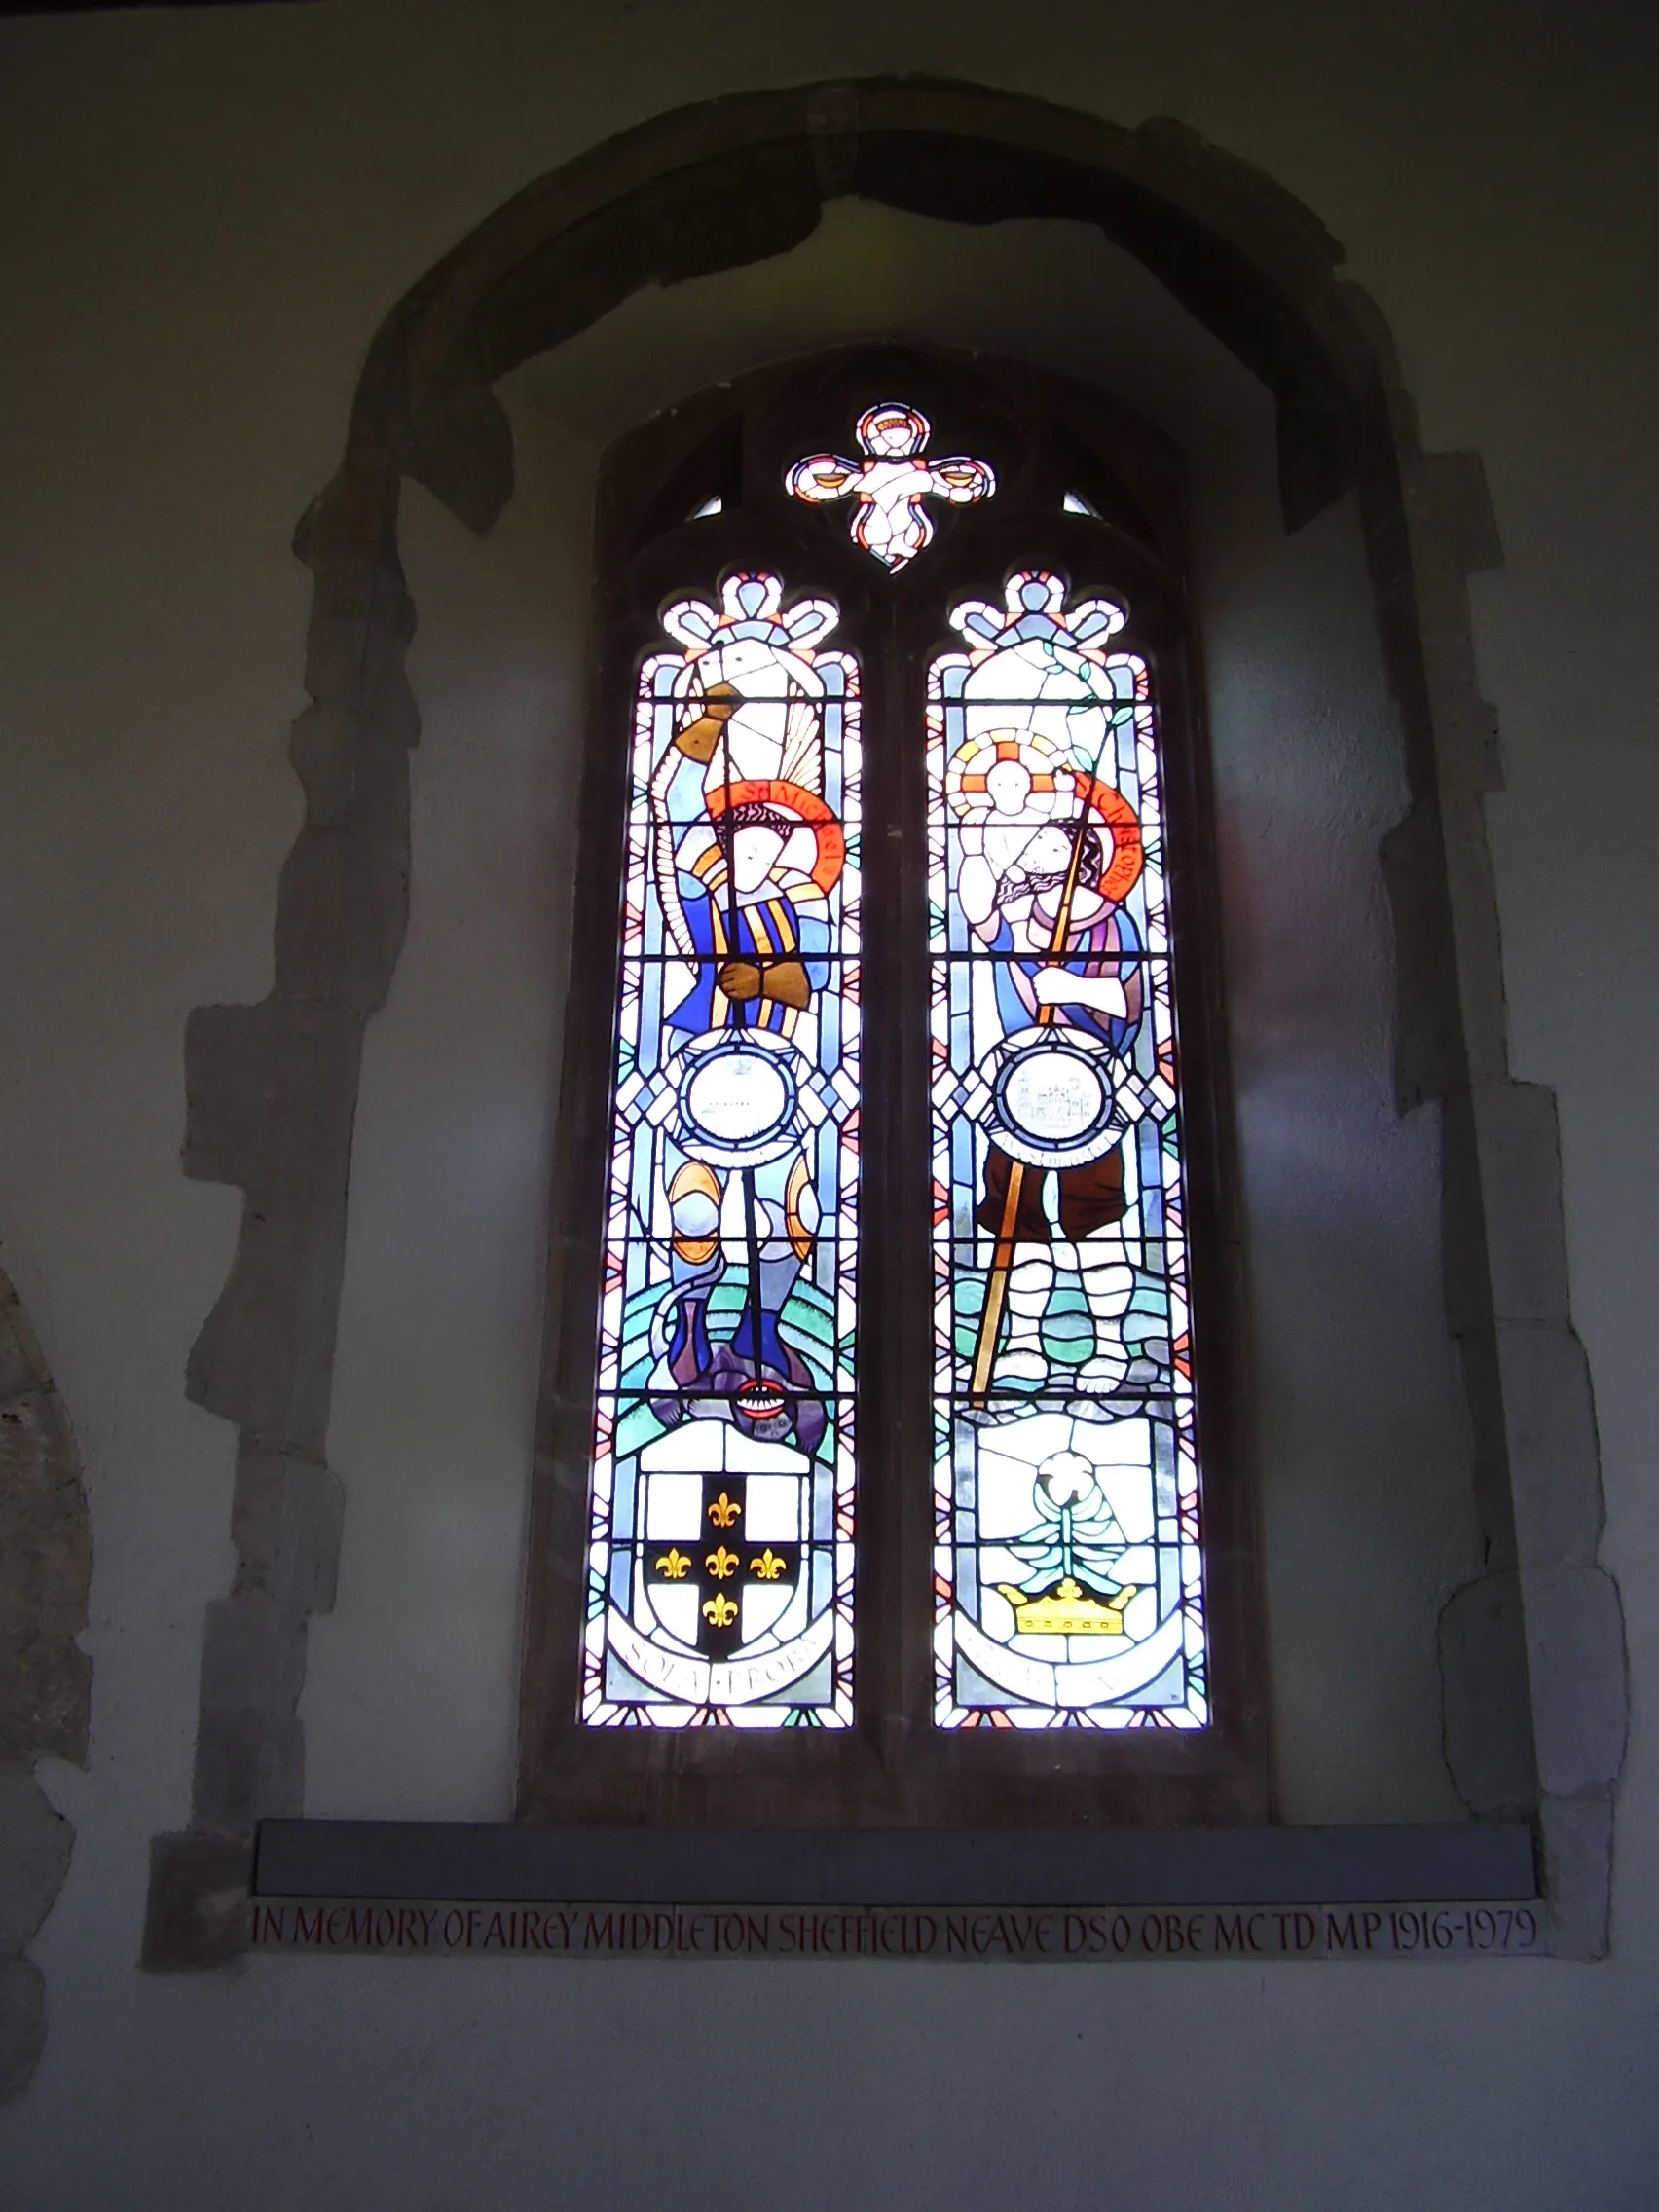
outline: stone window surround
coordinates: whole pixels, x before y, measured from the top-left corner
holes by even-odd
[[[669,283],[783,252],[812,232],[825,202],[850,195],[947,220],[1053,215],[1091,222],[1144,263],[1276,396],[1284,521],[1292,530],[1347,488],[1358,490],[1384,649],[1404,719],[1412,805],[1382,853],[1397,940],[1397,1102],[1441,1104],[1446,1311],[1462,1377],[1488,1566],[1448,1603],[1440,1624],[1446,1752],[1456,1787],[1477,1819],[1534,1823],[1555,1953],[1598,1957],[1607,1949],[1613,1799],[1627,1727],[1623,1622],[1616,1586],[1596,1562],[1603,1503],[1588,1366],[1570,1325],[1554,1093],[1508,1076],[1500,947],[1482,800],[1500,786],[1495,718],[1476,682],[1465,576],[1501,559],[1477,456],[1423,453],[1387,329],[1317,219],[1265,176],[1167,120],[1127,129],[1027,97],[924,78],[886,78],[729,96],[658,117],[551,171],[484,222],[403,298],[377,334],[356,391],[342,466],[301,521],[294,545],[314,577],[305,682],[312,701],[290,736],[307,816],[281,872],[273,993],[256,1007],[199,1007],[188,1022],[185,1172],[243,1189],[242,1230],[229,1278],[191,1353],[187,1393],[240,1431],[232,1528],[240,1560],[231,1593],[206,1610],[191,1827],[154,1840],[144,1961],[155,1968],[217,1966],[240,1953],[257,1824],[303,1812],[303,1738],[298,1714],[309,1615],[332,1605],[344,1497],[324,1456],[344,1255],[350,1153],[364,1026],[386,998],[405,929],[409,866],[407,756],[420,724],[403,665],[414,618],[396,549],[400,479],[412,475],[474,531],[487,532],[512,493],[511,432],[491,386],[511,368],[585,327],[645,282]]]

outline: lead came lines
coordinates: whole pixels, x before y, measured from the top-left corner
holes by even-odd
[[[936,1630],[937,1717],[944,1727],[1200,1726],[1207,1717],[1172,1014],[1150,687],[1141,661],[1103,649],[1124,616],[1104,600],[1068,609],[1060,579],[1035,570],[1012,576],[1002,608],[970,602],[952,612],[970,651],[940,656],[929,678],[929,795],[937,1320]]]
[[[847,1726],[852,1713],[853,1380],[858,1072],[857,669],[849,656],[817,649],[836,615],[827,600],[784,601],[779,577],[739,574],[725,580],[719,606],[687,599],[667,609],[663,624],[682,649],[647,660],[641,675],[623,917],[614,1126],[595,1429],[582,1717],[600,1726]]]

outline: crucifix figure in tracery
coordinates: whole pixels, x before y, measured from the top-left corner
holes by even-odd
[[[786,474],[787,489],[794,497],[813,503],[829,503],[851,496],[856,502],[850,528],[856,541],[893,571],[907,564],[931,542],[936,529],[922,502],[932,497],[958,506],[972,504],[993,496],[996,477],[987,463],[962,455],[930,461],[923,454],[932,432],[928,419],[913,407],[889,401],[869,408],[856,424],[856,437],[865,459],[856,461],[829,452],[811,455],[794,463]]]

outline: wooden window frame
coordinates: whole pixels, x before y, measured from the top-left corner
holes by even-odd
[[[1265,1665],[1245,1374],[1247,1349],[1210,788],[1179,454],[1161,434],[1098,392],[1028,370],[935,350],[846,348],[699,394],[616,442],[603,459],[598,497],[592,679],[550,1226],[544,1362],[532,1505],[518,1809],[521,1820],[735,1826],[1031,1825],[1261,1822],[1268,1814]],[[1116,645],[1147,659],[1158,708],[1185,1144],[1211,1717],[1202,1730],[940,1731],[932,1724],[932,1463],[924,705],[928,663],[956,641],[945,611],[968,596],[999,602],[1010,571],[1037,565],[1064,573],[1073,599],[1108,595],[1128,607]],[[662,645],[661,608],[687,590],[710,597],[733,568],[780,572],[789,601],[828,593],[842,610],[831,643],[860,660],[865,752],[864,1147],[860,1243],[855,1725],[848,1730],[601,1729],[577,1720],[600,1274],[610,1139],[618,912],[634,698],[641,660]],[[906,569],[891,575],[849,538],[846,508],[804,508],[784,494],[783,469],[803,452],[843,447],[856,415],[884,396],[910,400],[933,420],[937,450],[981,454],[998,470],[996,498],[941,516],[936,541]],[[1063,512],[1064,493],[1081,494],[1093,515]],[[715,495],[719,513],[689,520]]]

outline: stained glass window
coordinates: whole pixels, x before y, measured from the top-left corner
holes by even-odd
[[[1178,467],[1151,431],[1049,402],[1018,373],[865,353],[756,376],[620,443],[603,480],[597,607],[604,733],[588,762],[565,1099],[525,1729],[528,1803],[554,1819],[636,1820],[646,1802],[678,1822],[940,1825],[1023,1818],[1134,1817],[1151,1775],[1177,1818],[1232,1817],[1260,1798],[1248,1529],[1228,1310],[1225,1045],[1215,972],[1175,977],[1172,895],[1183,944],[1207,944],[1204,761],[1194,737]],[[1160,1754],[1130,1731],[1182,1731]],[[1205,1363],[1194,1355],[1193,1269]]]
[[[942,1728],[1201,1727],[1208,1714],[1175,1034],[1155,705],[1145,660],[1108,645],[1124,614],[1103,598],[1068,608],[1063,580],[1033,569],[1010,578],[1003,607],[968,600],[949,615],[968,647],[934,659],[927,688],[936,1310],[935,1718]]]
[[[636,692],[590,1512],[581,1716],[599,1726],[847,1727],[853,1715],[854,1341],[859,1159],[859,684],[854,657],[821,647],[838,613],[826,598],[786,598],[778,575],[741,572],[725,579],[718,606],[689,596],[662,615],[673,647],[645,659]]]

